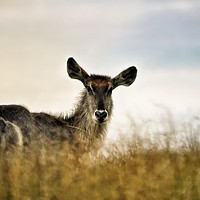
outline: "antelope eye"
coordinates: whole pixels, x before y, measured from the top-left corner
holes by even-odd
[[[93,92],[90,86],[86,86],[87,92],[88,90],[89,95],[92,95],[93,93]]]

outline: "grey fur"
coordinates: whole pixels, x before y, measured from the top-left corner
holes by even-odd
[[[130,85],[135,79],[137,71],[136,68],[132,67],[124,71],[114,78],[113,79],[107,76],[93,75],[89,76],[76,62],[73,58],[69,58],[67,64],[67,70],[70,77],[81,81],[85,87],[83,91],[72,115],[68,117],[61,117],[41,112],[42,113],[31,113],[28,109],[23,106],[17,105],[0,105],[0,144],[3,140],[9,143],[13,143],[13,145],[21,145],[23,140],[23,145],[27,145],[33,140],[47,138],[52,141],[61,142],[66,141],[70,144],[76,146],[83,146],[87,148],[95,145],[104,138],[107,128],[107,124],[111,117],[113,105],[111,94],[113,89],[119,85]],[[98,123],[94,118],[94,110],[107,110],[108,116],[103,123]],[[21,134],[24,139],[20,140],[20,134]]]

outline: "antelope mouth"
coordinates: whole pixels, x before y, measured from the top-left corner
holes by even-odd
[[[101,125],[106,123],[108,121],[106,120],[101,121],[94,119],[94,122],[97,124]]]
[[[104,124],[108,121],[107,120],[99,121],[100,120],[95,120],[95,123],[100,124],[98,125]]]
[[[107,121],[107,119],[102,120],[98,120],[94,115],[93,117],[93,121],[97,124],[101,125],[106,123]]]

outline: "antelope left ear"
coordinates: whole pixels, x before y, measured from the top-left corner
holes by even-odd
[[[119,85],[130,86],[135,80],[137,75],[137,71],[136,67],[132,66],[133,67],[130,67],[127,69],[123,71],[118,75],[112,79],[113,81],[113,88],[115,88],[119,86]]]
[[[69,75],[72,79],[76,79],[79,80],[85,85],[89,76],[84,69],[80,67],[78,63],[77,63],[72,57],[68,59],[67,64],[67,71]]]

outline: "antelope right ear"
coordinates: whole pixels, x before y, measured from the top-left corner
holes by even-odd
[[[71,57],[70,57],[67,62],[67,71],[69,75],[72,79],[77,79],[81,81],[84,85],[86,84],[86,80],[87,80],[89,76],[86,72],[86,71],[82,69],[76,61]]]
[[[115,88],[119,86],[119,85],[130,86],[135,80],[137,75],[137,71],[136,67],[132,66],[133,67],[130,67],[127,69],[123,71],[111,80],[113,80],[113,88]]]

